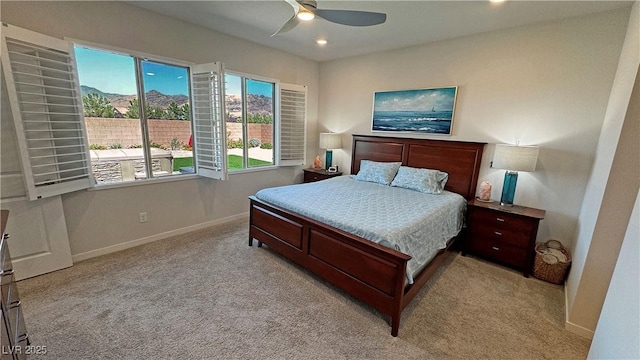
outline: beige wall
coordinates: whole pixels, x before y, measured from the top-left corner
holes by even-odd
[[[308,86],[308,128],[311,139],[316,137],[317,106],[319,71],[317,63],[216,32],[118,2],[105,1],[43,2],[2,1],[0,14],[3,22],[60,38],[66,37],[197,63],[223,61],[227,69],[259,76],[278,79],[283,82]],[[77,259],[100,253],[101,249],[117,249],[123,244],[168,233],[176,230],[248,212],[248,196],[265,187],[301,181],[301,170],[297,168],[282,169],[230,175],[229,181],[217,181],[206,179],[195,179],[148,185],[77,192],[63,196],[63,204],[72,253]],[[138,223],[138,212],[148,212],[148,223]]]
[[[640,122],[638,108],[638,102],[640,91],[637,78],[640,64],[640,3],[636,2],[631,13],[627,34],[620,57],[614,84],[608,100],[608,106],[598,144],[598,149],[579,215],[572,269],[567,282],[568,325],[591,336],[596,325],[616,262],[634,202],[633,195],[637,193],[640,180],[640,164],[637,159],[640,152]],[[636,89],[632,89],[636,80]]]
[[[640,359],[640,311],[639,307],[640,301],[640,290],[637,285],[640,274],[640,191],[636,197],[635,204],[631,217],[621,248],[619,258],[616,265],[588,356],[589,359]]]
[[[522,145],[537,145],[541,147],[536,173],[520,173],[515,199],[515,203],[546,209],[546,218],[541,222],[538,240],[557,239],[571,247],[585,188],[590,172],[626,28],[629,8],[622,10],[477,35],[397,50],[324,63],[320,67],[321,79],[319,129],[345,133],[342,150],[334,151],[334,160],[344,169],[350,169],[351,134],[369,134],[371,127],[372,101],[374,91],[458,85],[458,95],[452,136],[430,136],[439,139],[466,140],[487,142],[479,181],[487,180],[493,183],[493,198],[500,198],[504,171],[489,169],[495,143],[515,143],[518,139]]]

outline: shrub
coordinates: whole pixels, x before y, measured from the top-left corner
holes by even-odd
[[[160,144],[151,141],[149,145],[150,145],[151,148],[159,148],[165,150],[167,150],[167,148]],[[142,148],[142,145],[138,144],[139,145],[132,145],[128,147],[131,149]]]
[[[91,144],[89,146],[90,151],[91,150],[107,150],[107,147],[103,145]]]
[[[248,114],[248,117],[247,122],[249,123],[264,124],[272,124],[273,122],[273,117],[269,114]]]
[[[122,144],[118,143],[113,143],[108,146],[109,149],[121,149],[123,148]]]
[[[167,148],[161,144],[150,141],[149,146],[152,148],[157,148],[165,150],[167,150]]]
[[[82,99],[83,102],[84,116],[89,117],[115,118],[116,113],[116,109],[111,105],[109,100],[105,97],[101,95],[92,93],[91,94],[85,95]]]
[[[181,141],[176,137],[175,137],[171,139],[170,144],[170,149],[172,150],[176,150],[180,149],[184,147],[184,143]]]
[[[261,144],[260,140],[256,138],[251,138],[249,141],[249,145],[252,147],[259,147]]]
[[[273,147],[271,143],[262,143],[260,146],[260,148],[265,149],[273,149]]]
[[[227,143],[227,147],[230,148],[243,148],[243,141],[240,139],[236,139],[238,140],[228,140]]]

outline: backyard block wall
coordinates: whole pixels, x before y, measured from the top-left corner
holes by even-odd
[[[148,120],[149,128],[149,137],[152,142],[158,143],[167,148],[171,148],[170,145],[173,138],[177,139],[183,145],[187,145],[191,134],[191,121],[169,120]]]
[[[85,122],[87,130],[89,144],[100,145],[109,147],[115,144],[120,144],[124,148],[141,145],[142,141],[140,122],[138,119],[125,119],[99,118],[85,117]],[[149,134],[150,140],[170,149],[171,140],[176,138],[184,145],[188,144],[191,133],[190,121],[168,120],[154,120],[148,120],[149,126]],[[248,129],[249,139],[254,138],[258,139],[263,143],[269,143],[273,144],[273,126],[270,124],[248,124]],[[229,134],[229,139],[236,140],[242,138],[242,124],[238,123],[226,123],[227,131]]]
[[[87,132],[89,145],[100,145],[108,147],[114,144],[119,144],[126,148],[133,146],[142,144],[142,137],[139,119],[125,119],[97,118],[85,117],[85,121]]]
[[[273,126],[270,124],[248,124],[248,133],[249,139],[254,138],[259,139],[261,143],[269,143],[273,144]],[[242,123],[226,123],[227,132],[229,135],[229,139],[233,140],[242,139]]]

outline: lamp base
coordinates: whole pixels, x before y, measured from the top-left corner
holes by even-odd
[[[325,168],[325,170],[327,170],[331,167],[332,161],[332,150],[326,150]]]
[[[513,206],[513,203],[515,192],[518,175],[518,173],[513,171],[506,171],[505,175],[502,192],[500,204],[503,206]]]

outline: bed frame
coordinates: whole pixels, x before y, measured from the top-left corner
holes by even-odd
[[[402,311],[449,255],[454,242],[450,240],[448,248],[440,251],[435,257],[414,279],[414,284],[405,286],[407,262],[410,256],[333,227],[262,201],[250,195],[250,215],[249,246],[253,246],[253,239],[258,240],[258,245],[267,244],[270,248],[387,315],[391,318],[391,335],[395,337],[398,333]],[[474,198],[484,143],[353,135],[351,174],[357,174],[362,159],[377,161],[392,162],[401,161],[403,165],[421,168],[439,169],[450,174],[445,189],[461,194],[467,199]]]

